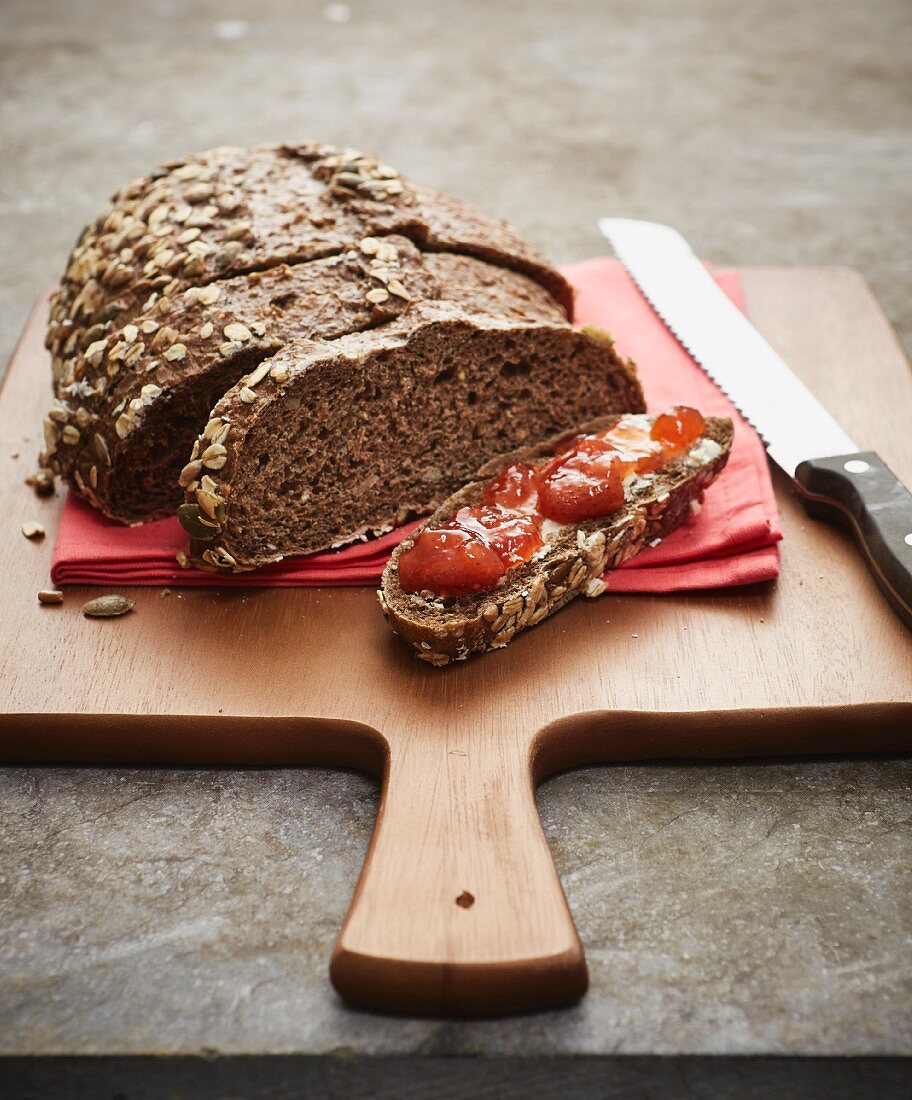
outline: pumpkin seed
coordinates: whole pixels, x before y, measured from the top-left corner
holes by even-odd
[[[135,605],[134,601],[120,595],[106,595],[89,601],[82,608],[83,615],[92,618],[110,618],[122,616],[132,611]]]
[[[181,525],[190,536],[201,541],[212,541],[220,534],[220,526],[207,521],[201,514],[200,509],[197,505],[190,503],[184,503],[178,510],[178,518]]]

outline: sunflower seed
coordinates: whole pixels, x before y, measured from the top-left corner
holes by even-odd
[[[211,198],[213,193],[213,189],[209,184],[201,183],[187,188],[184,192],[184,198],[188,203],[195,204],[205,202]]]
[[[28,521],[21,526],[22,534],[27,538],[33,540],[39,540],[44,538],[46,534],[44,527],[39,523],[32,521]]]
[[[243,386],[239,392],[240,399],[243,403],[250,404],[254,403],[257,399],[257,395],[255,391],[248,386]]]
[[[95,452],[100,460],[108,467],[111,463],[111,454],[108,449],[108,445],[104,438],[100,432],[95,432]]]
[[[377,287],[367,292],[366,299],[369,303],[378,305],[381,304],[389,299],[389,292],[385,289]]]
[[[197,502],[201,510],[211,519],[215,520],[217,507],[223,502],[223,498],[216,494],[200,489],[196,495]]]
[[[47,590],[40,590],[37,595],[38,601],[42,604],[48,605],[59,604],[63,603],[63,591],[49,589]]]
[[[224,237],[226,241],[240,240],[252,233],[252,227],[249,222],[241,221],[229,227],[226,231]]]

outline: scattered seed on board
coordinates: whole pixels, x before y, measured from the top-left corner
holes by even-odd
[[[32,521],[28,521],[22,525],[21,530],[23,535],[30,540],[39,540],[44,538],[46,534],[45,528],[39,523]]]
[[[38,470],[25,479],[26,484],[30,486],[38,496],[51,496],[54,492],[54,476],[50,471],[42,468]]]
[[[135,605],[134,601],[119,595],[108,595],[93,599],[83,606],[82,611],[84,616],[92,618],[110,618],[122,616],[132,611]]]
[[[63,603],[63,591],[49,589],[47,590],[40,590],[37,595],[38,600],[41,604],[50,605],[58,605]]]

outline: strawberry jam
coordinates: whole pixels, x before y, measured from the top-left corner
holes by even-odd
[[[689,449],[705,431],[705,422],[698,410],[677,405],[648,424],[641,416],[621,417],[611,428],[595,433],[562,438],[554,458],[538,468],[522,462],[509,466],[484,487],[482,505],[461,507],[449,521],[440,526],[423,530],[399,557],[399,581],[405,592],[429,591],[448,599],[494,588],[509,569],[530,560],[545,544],[542,528],[543,519],[568,525],[610,515],[624,506],[624,480],[629,474],[648,474]]]
[[[404,590],[413,592],[429,590],[443,597],[457,597],[494,587],[506,571],[506,565],[484,540],[471,532],[450,527],[439,529],[425,529],[417,537],[412,548],[401,555],[399,562],[399,580]]]
[[[527,561],[544,543],[541,533],[541,522],[539,517],[497,505],[484,505],[473,507],[464,507],[458,510],[453,520],[448,525],[474,533],[494,551],[507,567]]]
[[[547,518],[560,523],[570,523],[611,514],[624,504],[623,478],[628,471],[621,455],[601,441],[585,439],[579,440],[571,452],[556,457],[539,471],[539,511]]]
[[[536,477],[538,472],[531,465],[520,463],[506,468],[500,475],[489,482],[484,491],[484,500],[486,504],[495,504],[520,511],[534,511],[537,493]]]
[[[676,406],[670,410],[655,418],[650,434],[652,439],[658,441],[670,456],[678,454],[687,449],[701,436],[705,428],[704,418],[697,410],[684,406]]]

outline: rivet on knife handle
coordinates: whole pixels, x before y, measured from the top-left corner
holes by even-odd
[[[813,516],[842,522],[851,528],[875,579],[894,608],[907,625],[912,629],[912,494],[875,452],[860,452],[836,457],[806,460],[800,463],[795,472],[795,481],[806,509]]]

